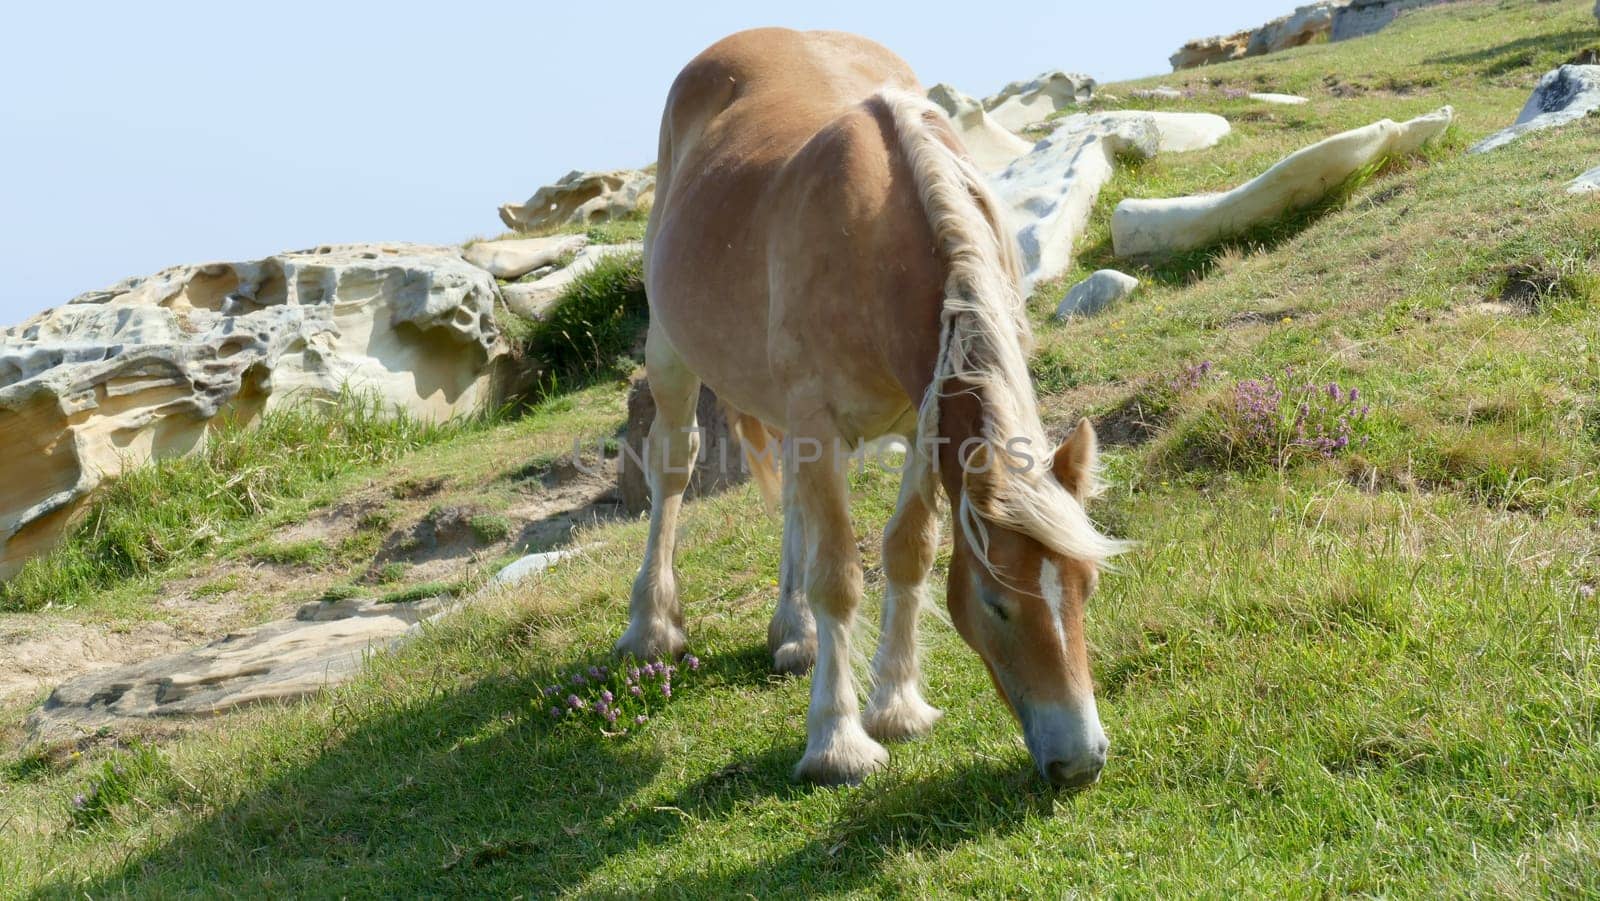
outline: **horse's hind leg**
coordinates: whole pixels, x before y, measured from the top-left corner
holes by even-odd
[[[804,594],[805,539],[801,509],[795,494],[796,479],[790,478],[783,482],[783,528],[778,603],[768,627],[768,648],[773,657],[773,671],[783,674],[804,675],[815,662],[817,648],[816,624]]]
[[[942,713],[927,703],[921,695],[916,631],[919,612],[928,600],[927,582],[938,543],[937,519],[910,477],[902,480],[896,511],[885,530],[883,541],[883,564],[888,583],[883,604],[880,643],[873,662],[874,687],[865,718],[866,730],[875,738],[885,741],[910,738],[927,733]]]
[[[700,443],[695,425],[700,380],[690,372],[661,333],[653,326],[648,333],[646,349],[647,376],[656,411],[646,442],[645,472],[651,491],[650,525],[644,559],[632,588],[629,626],[616,645],[616,652],[644,659],[675,657],[685,649],[685,639],[674,568],[675,530],[684,492],[687,487]]]

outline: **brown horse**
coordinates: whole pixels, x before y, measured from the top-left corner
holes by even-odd
[[[1031,339],[1013,241],[993,197],[940,110],[927,101],[909,66],[885,48],[851,34],[764,29],[728,36],[691,61],[672,85],[662,121],[655,202],[645,238],[645,271],[651,314],[645,357],[656,408],[646,469],[653,493],[649,539],[618,651],[648,658],[680,654],[685,643],[673,565],[674,533],[691,462],[699,447],[694,405],[702,381],[730,404],[783,432],[784,566],[769,642],[778,671],[802,672],[814,664],[807,745],[796,776],[827,783],[858,781],[888,758],[878,741],[922,735],[941,714],[921,698],[915,630],[939,536],[934,514],[940,486],[951,501],[955,538],[947,591],[952,622],[982,660],[1019,721],[1040,773],[1059,786],[1092,783],[1103,766],[1107,744],[1096,711],[1083,631],[1083,610],[1101,562],[1119,548],[1089,521],[1082,504],[1095,490],[1096,437],[1085,420],[1057,450],[1046,443],[1025,362]],[[886,434],[911,442],[897,507],[882,542],[887,588],[867,714],[860,715],[850,663],[851,622],[862,593],[862,573],[850,520],[845,452]]]

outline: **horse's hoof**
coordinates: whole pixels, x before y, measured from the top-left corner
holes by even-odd
[[[803,676],[814,666],[817,648],[813,638],[810,642],[792,641],[783,643],[773,650],[773,670],[776,674],[783,675]]]
[[[872,773],[884,767],[889,759],[887,750],[867,736],[860,726],[853,723],[849,726],[838,729],[818,748],[809,747],[794,771],[795,778],[825,786],[857,785]]]
[[[892,691],[884,699],[876,694],[869,703],[864,719],[864,725],[868,734],[879,741],[899,741],[917,738],[927,734],[942,716],[942,711],[925,702],[913,688],[909,691]]]
[[[614,650],[618,657],[631,656],[641,661],[662,660],[674,660],[681,656],[687,647],[686,637],[682,629],[672,623],[642,627],[630,626],[616,643]]]

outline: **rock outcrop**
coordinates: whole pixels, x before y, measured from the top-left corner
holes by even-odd
[[[572,224],[589,225],[623,217],[648,208],[654,197],[655,178],[653,173],[640,170],[617,170],[602,172],[572,171],[553,184],[539,188],[526,202],[503,204],[499,210],[500,217],[507,227],[520,231],[532,231]]]
[[[1361,169],[1389,157],[1412,153],[1447,129],[1454,116],[1450,106],[1400,124],[1387,119],[1328,138],[1288,156],[1256,179],[1225,193],[1165,199],[1133,199],[1121,201],[1114,212],[1112,226],[1114,252],[1120,257],[1153,256],[1208,246],[1289,212],[1316,203]]]
[[[1087,316],[1095,314],[1132,293],[1140,284],[1139,279],[1116,270],[1102,269],[1072,287],[1058,306],[1054,314],[1056,319],[1065,319],[1074,316]]]
[[[0,485],[0,578],[8,578],[27,558],[52,547],[76,510],[100,482],[131,465],[184,454],[203,446],[208,430],[225,410],[244,423],[273,407],[303,398],[336,396],[346,389],[372,395],[415,416],[439,419],[474,410],[495,398],[495,361],[507,351],[494,320],[495,284],[489,273],[465,262],[457,249],[411,245],[346,245],[282,254],[259,260],[175,267],[86,294],[0,333],[0,455],[8,460],[8,477]]]
[[[1470,153],[1483,153],[1509,144],[1531,132],[1561,126],[1582,118],[1600,107],[1600,65],[1564,65],[1543,76],[1512,126],[1491,135],[1472,147]]]
[[[1401,13],[1415,8],[1443,4],[1454,0],[1350,0],[1334,13],[1330,35],[1331,41],[1341,41],[1373,34],[1388,26]]]
[[[508,310],[529,319],[542,319],[554,303],[573,282],[608,256],[642,253],[642,242],[633,242],[624,244],[584,246],[568,264],[534,280],[502,286],[501,293]]]
[[[1129,111],[1077,114],[1062,119],[1055,131],[992,180],[998,195],[1009,205],[1023,255],[1029,285],[1058,276],[1069,267],[1075,242],[1082,233],[1101,189],[1113,174],[1115,160],[1120,154],[1146,158],[1160,151],[1186,151],[1213,145],[1230,130],[1226,119],[1211,114]]]
[[[1272,20],[1257,28],[1244,30],[1228,35],[1197,39],[1186,44],[1170,57],[1169,61],[1175,71],[1237,59],[1262,55],[1312,43],[1329,37],[1332,33],[1335,12],[1349,0],[1322,0],[1298,8],[1288,15]]]
[[[939,84],[930,89],[927,96],[948,114],[969,153],[980,168],[986,171],[998,171],[1030,150],[1033,144],[1003,127],[991,117],[979,101],[946,84]]]
[[[1267,92],[1249,93],[1247,99],[1271,104],[1286,105],[1301,105],[1308,102],[1308,98],[1297,95]]]
[[[588,238],[584,235],[556,235],[547,237],[513,240],[477,242],[463,249],[463,257],[470,263],[486,270],[497,279],[516,279],[547,266],[553,267],[565,257],[577,254],[587,246]]]
[[[990,118],[1004,128],[1016,132],[1045,119],[1063,108],[1089,103],[1098,84],[1094,79],[1086,75],[1052,70],[1030,80],[1012,82],[995,95],[985,99],[982,103]]]

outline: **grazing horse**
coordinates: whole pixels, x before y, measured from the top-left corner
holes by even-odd
[[[645,280],[651,310],[645,361],[656,408],[646,467],[652,498],[648,544],[631,596],[630,622],[616,649],[644,659],[678,655],[686,645],[673,565],[676,523],[699,440],[694,416],[699,385],[783,434],[784,565],[768,642],[778,671],[813,672],[805,751],[795,775],[823,783],[854,783],[887,761],[879,741],[920,736],[941,714],[922,698],[915,632],[938,542],[937,492],[950,499],[955,537],[947,590],[950,617],[1019,720],[1039,772],[1056,785],[1079,786],[1097,779],[1108,747],[1096,711],[1083,631],[1083,612],[1100,564],[1120,547],[1095,529],[1082,504],[1095,490],[1096,440],[1086,419],[1057,449],[1047,443],[1025,361],[1031,342],[1014,242],[994,199],[942,112],[928,101],[908,65],[879,44],[845,33],[759,29],[724,38],[689,63],[670,89],[661,127],[655,201],[645,236]],[[851,666],[851,625],[864,582],[849,514],[846,454],[873,438],[900,435],[911,444],[895,511],[882,539],[886,592],[868,712],[860,714]]]

